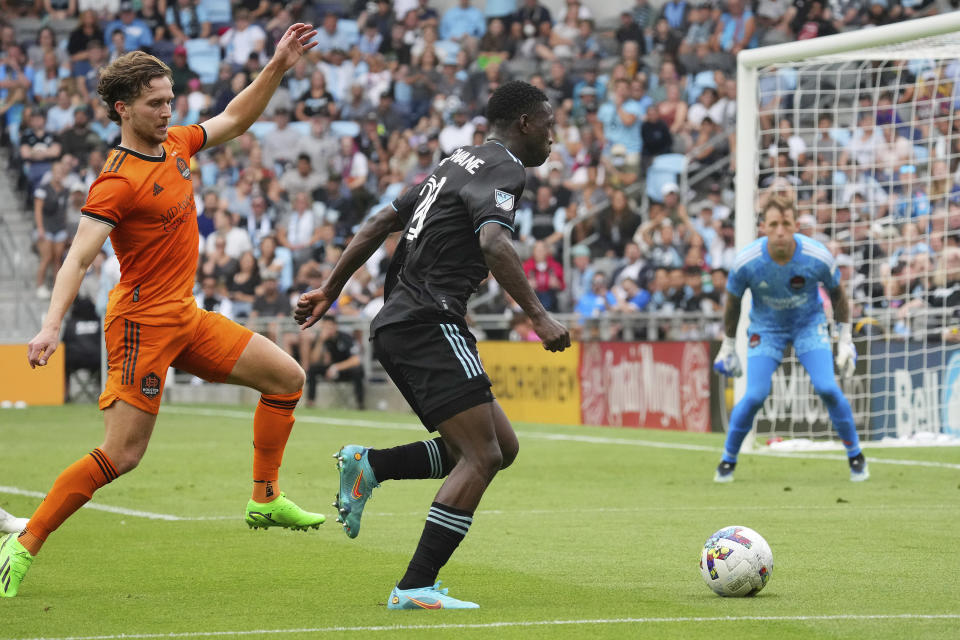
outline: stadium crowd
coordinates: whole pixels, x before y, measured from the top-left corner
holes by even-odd
[[[198,123],[221,110],[258,72],[284,28],[295,20],[317,24],[319,45],[288,76],[259,123],[234,143],[198,154],[191,165],[202,244],[196,291],[199,305],[238,319],[255,319],[310,367],[311,338],[281,332],[297,294],[321,284],[357,226],[460,146],[482,143],[488,128],[483,109],[491,92],[507,79],[524,78],[547,93],[556,110],[555,148],[544,166],[529,170],[524,199],[517,207],[515,240],[529,278],[548,310],[577,313],[582,323],[607,314],[717,312],[735,255],[732,201],[736,110],[735,55],[743,49],[836,33],[950,10],[929,0],[671,0],[661,6],[638,0],[607,25],[595,21],[591,4],[568,0],[555,12],[534,0],[488,0],[482,9],[462,0],[441,11],[426,0],[326,1],[209,0],[0,0],[0,105],[4,140],[19,171],[19,185],[37,226],[36,294],[47,298],[86,194],[120,132],[95,96],[99,67],[133,48],[150,51],[171,66],[175,95],[172,124]],[[825,117],[798,130],[790,93],[799,85],[795,74],[777,73],[761,79],[762,188],[789,192],[799,203],[798,227],[831,246],[855,296],[855,318],[879,308],[908,310],[923,305],[960,306],[960,187],[956,186],[960,142],[951,112],[960,99],[960,63],[921,69],[903,62],[882,62],[866,73],[850,123]],[[397,244],[394,239],[352,278],[336,308],[338,316],[373,316],[381,305],[386,266]],[[82,290],[101,315],[120,270],[107,245]],[[644,177],[663,154],[685,154],[688,172],[702,178],[681,192],[679,170],[651,190]],[[489,280],[475,298],[474,313],[514,315],[517,307]],[[935,111],[930,131],[910,125],[916,105]],[[519,315],[510,321],[512,338],[530,338],[529,325]],[[571,245],[564,244],[564,227],[574,222]],[[925,158],[918,157],[920,139],[930,141]]]

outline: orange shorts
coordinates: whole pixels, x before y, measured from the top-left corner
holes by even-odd
[[[166,375],[170,365],[211,382],[223,382],[229,375],[253,334],[250,330],[219,314],[197,309],[194,315],[173,326],[146,326],[117,316],[105,330],[105,339],[108,358],[108,374],[105,389],[99,399],[99,409],[106,409],[118,399],[155,415],[159,410]]]

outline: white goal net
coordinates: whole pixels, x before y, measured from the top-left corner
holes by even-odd
[[[960,17],[959,13],[743,53],[738,61],[737,238],[739,247],[755,238],[757,204],[774,192],[785,192],[798,202],[798,230],[825,243],[836,257],[849,295],[859,360],[855,376],[840,383],[852,405],[861,439],[868,443],[893,438],[909,443],[956,443],[960,432],[960,65]],[[771,394],[756,420],[757,443],[783,440],[836,442],[826,409],[791,351],[774,377]],[[823,293],[828,319],[832,312]]]

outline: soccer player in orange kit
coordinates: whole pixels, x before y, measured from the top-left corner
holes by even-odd
[[[109,235],[121,265],[121,280],[111,293],[104,323],[110,373],[98,406],[104,411],[105,437],[102,444],[63,471],[22,532],[0,538],[0,596],[14,597],[27,570],[46,539],[99,488],[136,467],[147,448],[159,409],[166,372],[171,365],[210,381],[245,385],[262,392],[254,417],[253,495],[246,508],[246,523],[252,527],[317,528],[325,516],[306,512],[278,491],[278,472],[305,377],[301,367],[275,344],[224,317],[198,308],[192,295],[198,258],[199,235],[189,160],[197,152],[240,136],[260,116],[285,74],[315,43],[313,25],[298,23],[289,27],[277,45],[274,56],[252,83],[230,102],[224,111],[200,125],[169,127],[173,98],[171,70],[158,59],[139,50],[123,55],[101,71],[98,92],[113,120],[121,125],[121,143],[108,157],[87,198],[73,244],[58,274],[42,329],[27,346],[30,367],[45,365],[58,344],[62,320],[77,294],[82,278]]]

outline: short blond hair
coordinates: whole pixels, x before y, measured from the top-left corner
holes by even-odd
[[[796,221],[797,211],[796,203],[790,198],[779,195],[774,195],[763,206],[760,213],[760,219],[764,220],[769,209],[776,209],[782,213],[790,210],[793,220]]]

